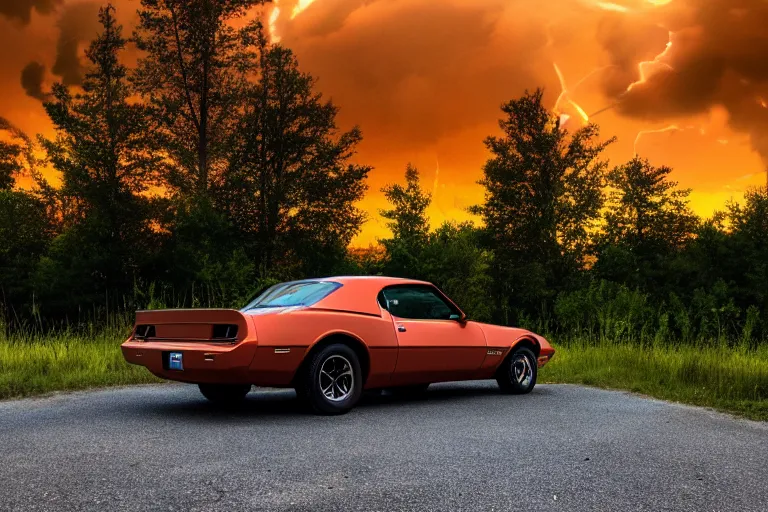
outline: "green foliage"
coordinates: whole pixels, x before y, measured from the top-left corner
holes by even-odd
[[[15,321],[32,315],[32,308],[28,299],[33,294],[32,279],[39,258],[44,252],[51,237],[51,227],[47,217],[45,208],[41,201],[30,194],[20,191],[0,190],[0,331],[7,321]]]
[[[0,191],[5,190],[9,190],[13,188],[17,175],[21,174],[26,168],[34,167],[35,159],[33,153],[33,147],[32,142],[27,135],[4,118],[0,116]]]
[[[571,134],[560,128],[556,116],[543,105],[543,91],[538,90],[501,106],[505,117],[499,122],[504,136],[487,138],[485,143],[492,155],[483,168],[484,178],[478,182],[486,188],[485,203],[472,209],[484,219],[488,246],[495,254],[491,273],[495,284],[500,320],[509,324],[512,308],[524,308],[530,312],[552,298],[583,264],[588,246],[588,234],[598,221],[603,200],[602,188],[607,164],[599,159],[602,152],[613,140],[598,142],[599,131],[597,125],[589,125]]]
[[[563,337],[589,339],[598,342],[604,341],[627,342],[645,341],[656,329],[654,322],[657,317],[654,310],[649,304],[648,296],[636,290],[632,290],[623,285],[607,281],[591,282],[587,288],[561,294],[557,297],[554,310],[558,324],[565,327],[561,330]]]
[[[258,0],[194,0],[182,2],[170,0],[142,0],[139,12],[139,24],[134,35],[136,46],[144,53],[133,76],[133,82],[152,110],[155,134],[169,159],[166,171],[166,184],[185,196],[207,194],[209,186],[218,180],[231,156],[230,134],[236,130],[249,73],[255,68],[255,51],[253,40],[255,25],[249,24],[242,28],[233,27],[245,18],[249,8],[262,2]]]
[[[425,279],[434,283],[462,308],[469,318],[478,321],[488,322],[492,320],[493,307],[493,298],[490,294],[491,286],[491,278],[489,273],[492,257],[490,252],[481,248],[479,243],[480,233],[471,223],[458,224],[447,222],[429,235],[421,254],[420,267]]]
[[[152,228],[152,203],[145,193],[155,181],[154,168],[159,159],[151,153],[153,146],[144,107],[129,101],[132,93],[127,80],[127,68],[118,60],[127,42],[121,35],[122,29],[115,21],[113,8],[108,6],[100,10],[99,18],[104,30],[85,51],[91,66],[85,74],[81,92],[73,93],[63,84],[54,84],[52,100],[44,105],[56,129],[55,140],[40,139],[49,161],[61,175],[62,187],[51,192],[59,209],[52,214],[59,218],[61,233],[57,236],[40,262],[36,277],[36,287],[44,302],[56,312],[72,312],[74,306],[91,304],[109,292],[118,297],[129,290],[133,279],[141,272],[156,249],[157,234]]]
[[[743,344],[728,350],[711,342],[699,347],[658,345],[650,346],[615,342],[608,340],[598,343],[590,339],[579,339],[567,344],[556,346],[556,354],[552,361],[540,371],[539,381],[580,384],[627,390],[669,400],[710,407],[742,415],[755,420],[768,420],[768,346],[753,351]]]
[[[611,188],[606,206],[602,230],[597,237],[597,261],[594,272],[601,277],[648,290],[662,286],[673,260],[671,256],[685,248],[693,239],[698,228],[699,220],[688,207],[689,190],[678,190],[676,182],[668,180],[671,169],[667,167],[654,167],[646,160],[636,157],[629,162],[612,170],[608,175],[608,184]]]
[[[391,209],[379,211],[380,215],[388,220],[387,225],[394,237],[380,241],[386,250],[387,258],[384,268],[385,273],[402,277],[421,278],[425,277],[421,259],[424,246],[429,242],[429,222],[427,216],[427,210],[431,202],[431,195],[421,190],[419,171],[409,164],[405,173],[406,186],[394,184],[382,188],[383,193],[392,206]]]
[[[244,113],[234,134],[234,156],[221,184],[215,190],[219,208],[225,211],[245,243],[259,256],[257,262],[261,276],[281,271],[284,275],[320,275],[333,269],[344,257],[348,245],[363,223],[366,215],[356,206],[367,188],[365,183],[370,167],[348,163],[363,136],[357,128],[340,133],[336,125],[337,107],[313,91],[315,79],[299,70],[298,61],[291,51],[276,45],[268,46],[259,29],[260,78],[248,90]]]

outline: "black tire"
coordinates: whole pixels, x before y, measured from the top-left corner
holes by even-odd
[[[395,387],[390,389],[390,392],[394,395],[398,397],[415,397],[425,394],[430,384],[426,383],[427,384],[421,384]]]
[[[344,414],[353,408],[359,400],[363,392],[362,372],[358,357],[354,350],[345,344],[333,344],[323,348],[312,354],[303,367],[301,377],[296,390],[300,399],[306,402],[314,413],[325,415]]]
[[[498,370],[496,375],[496,379],[502,392],[510,394],[526,394],[533,390],[536,384],[537,374],[537,360],[535,354],[528,348],[522,347],[515,350],[507,357]]]
[[[245,397],[251,391],[251,385],[227,384],[197,384],[203,396],[216,405],[225,406],[233,406],[242,403]]]

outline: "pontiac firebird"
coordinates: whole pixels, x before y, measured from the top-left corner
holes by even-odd
[[[363,390],[389,389],[398,393],[420,393],[434,382],[485,379],[495,379],[503,393],[528,394],[536,385],[537,369],[553,358],[554,350],[544,338],[524,329],[498,326],[472,321],[442,292],[429,282],[385,277],[334,277],[288,282],[272,286],[240,310],[227,309],[188,309],[137,311],[134,331],[121,348],[126,361],[143,366],[160,378],[197,384],[204,397],[215,403],[230,405],[242,401],[253,386],[293,388],[316,414],[336,414],[348,412],[359,400]]]

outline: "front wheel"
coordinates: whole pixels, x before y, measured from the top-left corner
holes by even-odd
[[[297,392],[309,405],[316,414],[342,414],[350,411],[359,400],[363,390],[362,374],[359,360],[355,351],[345,344],[334,344],[323,348],[311,355],[303,371]]]
[[[225,384],[201,384],[197,385],[204,397],[216,405],[231,406],[236,405],[242,402],[251,389],[251,385]]]
[[[504,362],[497,372],[496,379],[502,391],[511,394],[525,394],[531,392],[535,386],[537,377],[537,360],[533,352],[524,346],[515,350]]]

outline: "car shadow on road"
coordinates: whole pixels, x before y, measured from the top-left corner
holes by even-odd
[[[212,404],[203,398],[188,400],[181,399],[164,401],[160,403],[144,402],[141,406],[147,414],[154,415],[218,419],[229,419],[241,417],[283,417],[306,416],[311,414],[306,406],[297,398],[294,389],[271,389],[255,388],[241,405],[230,407],[223,407]],[[505,395],[494,385],[487,386],[452,384],[448,386],[438,384],[429,388],[426,392],[409,395],[404,395],[387,390],[366,391],[355,408],[370,411],[408,406],[421,406],[425,407],[438,406],[447,402],[453,403],[483,399],[489,397],[506,397],[512,399],[524,399],[524,396]],[[547,394],[547,390],[538,388],[531,395]]]

